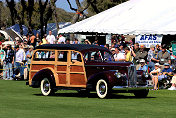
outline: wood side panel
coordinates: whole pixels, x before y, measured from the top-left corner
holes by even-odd
[[[70,74],[70,85],[86,85],[85,78],[84,74]]]
[[[32,79],[37,72],[31,72],[31,81]]]
[[[43,68],[50,67],[54,69],[54,65],[32,65],[32,69],[30,70],[39,70]]]
[[[60,65],[58,66],[57,67],[57,71],[66,71],[67,70],[67,66],[65,65]]]
[[[59,84],[66,84],[66,74],[58,74],[59,82]]]
[[[70,71],[71,72],[84,72],[83,67],[81,66],[71,66]]]

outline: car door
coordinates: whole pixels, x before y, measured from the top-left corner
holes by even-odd
[[[69,86],[69,71],[68,67],[69,69],[69,64],[70,62],[68,60],[68,56],[69,52],[66,50],[60,50],[58,51],[57,52],[57,56],[58,54],[57,59],[57,63],[56,72],[58,76],[58,80],[56,80],[56,86]]]
[[[85,89],[87,80],[85,71],[83,58],[81,53],[77,51],[70,51],[69,54],[70,57],[69,62],[70,60],[69,65],[69,71],[70,75],[69,73],[70,78],[69,83],[70,81],[70,87],[84,87]]]

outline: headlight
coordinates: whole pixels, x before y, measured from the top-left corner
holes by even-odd
[[[116,72],[115,75],[117,78],[121,78],[121,73],[120,72]]]
[[[144,74],[145,78],[148,78],[149,76],[147,72],[142,73]]]

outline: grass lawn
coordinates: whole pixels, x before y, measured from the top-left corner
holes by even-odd
[[[124,93],[122,94],[117,94],[113,95],[111,99],[101,99],[97,98],[95,94],[93,93],[88,97],[81,96],[74,91],[58,91],[55,96],[42,96],[39,88],[31,88],[25,85],[25,81],[10,81],[0,80],[0,118],[59,118],[59,117],[63,118],[67,117],[76,118],[82,117],[80,118],[89,117],[89,118],[96,117],[96,118],[103,117],[112,117],[117,118],[122,117],[129,118],[127,117],[138,118],[151,118],[155,117],[162,118],[176,118],[176,91],[161,90],[155,91],[150,91],[148,97],[149,98],[145,98],[139,99],[140,98],[135,98],[133,94]]]

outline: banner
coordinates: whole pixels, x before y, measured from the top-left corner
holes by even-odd
[[[173,55],[175,55],[176,57],[176,43],[173,43],[172,45],[172,49]]]
[[[160,44],[161,46],[163,35],[137,35],[135,38],[135,43],[139,43],[139,45],[144,44],[146,48],[150,48],[150,45],[155,45]]]

